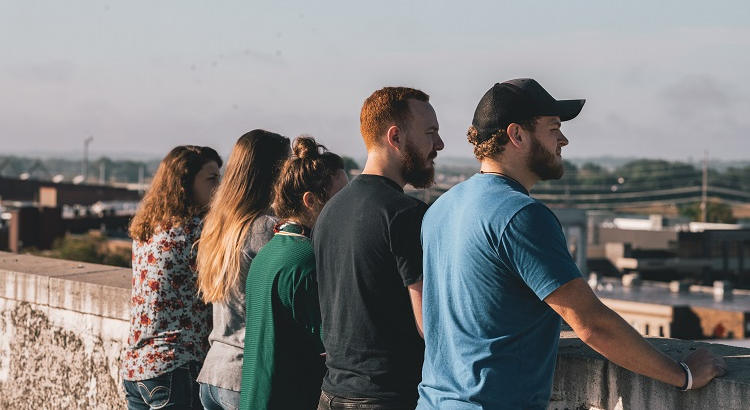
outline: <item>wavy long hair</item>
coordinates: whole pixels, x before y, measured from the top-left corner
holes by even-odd
[[[197,285],[202,298],[207,303],[221,302],[225,300],[241,276],[240,267],[245,240],[253,221],[262,214],[269,211],[273,198],[273,188],[278,176],[282,164],[289,157],[290,145],[289,139],[278,134],[262,130],[253,130],[241,136],[235,144],[227,163],[223,178],[212,200],[210,208],[206,216],[201,236],[198,241],[197,268],[198,274]]]
[[[215,161],[220,168],[223,162],[217,152],[213,149],[208,147],[189,145],[184,145],[173,148],[160,163],[150,186],[129,226],[129,233],[131,238],[140,242],[146,242],[160,229],[169,229],[169,227],[181,225],[194,216],[199,216],[206,212],[206,207],[198,206],[193,197],[193,185],[196,175],[207,162]]]

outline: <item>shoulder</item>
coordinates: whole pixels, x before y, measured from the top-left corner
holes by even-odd
[[[428,206],[418,199],[408,195],[394,182],[384,177],[373,175],[360,175],[328,201],[319,216],[316,228],[330,224],[337,226],[342,214],[349,215],[357,215],[380,216],[377,221],[390,220],[395,216],[402,213],[419,213],[421,218]]]
[[[291,236],[282,236],[285,240],[285,252],[288,256],[291,263],[300,267],[307,267],[312,266],[314,270],[315,262],[315,256],[311,240],[305,237]]]
[[[404,195],[406,199],[393,204],[393,207],[389,210],[392,216],[391,221],[392,223],[401,221],[405,219],[410,220],[417,220],[421,221],[428,209],[428,206],[423,202],[415,198]]]
[[[560,230],[561,226],[557,218],[549,208],[540,202],[532,199],[532,200],[519,208],[513,215],[508,224],[513,227],[515,231],[533,233],[537,235],[542,235],[546,232],[550,232],[550,230]]]
[[[309,238],[280,234],[276,234],[258,253],[251,266],[267,268],[266,263],[275,266],[281,272],[294,272],[315,271],[315,257],[313,248]]]
[[[200,233],[200,225],[194,226],[191,221],[187,221],[181,224],[161,226],[156,227],[151,237],[148,241],[141,243],[144,246],[154,246],[168,242],[173,244],[191,242],[195,239],[195,232]]]
[[[272,235],[274,231],[274,228],[279,219],[274,216],[266,214],[262,214],[255,218],[255,220],[253,221],[251,229],[253,233],[269,233]]]
[[[266,214],[262,214],[255,218],[250,225],[250,227],[246,235],[245,242],[245,248],[258,250],[259,249],[274,236],[274,228],[278,220],[276,217]]]

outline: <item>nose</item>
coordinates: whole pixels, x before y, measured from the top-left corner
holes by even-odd
[[[444,147],[444,143],[439,134],[437,133],[436,132],[433,141],[433,146],[435,151],[439,151],[443,149]]]
[[[558,141],[560,141],[560,146],[565,146],[569,144],[569,141],[561,131],[559,138],[558,137]]]

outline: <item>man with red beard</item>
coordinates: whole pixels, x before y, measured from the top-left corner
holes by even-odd
[[[444,145],[439,135],[437,118],[426,94],[418,90],[401,87],[386,87],[373,93],[364,103],[361,112],[361,132],[369,155],[363,172],[325,205],[313,230],[313,244],[316,257],[323,340],[328,371],[323,381],[319,409],[367,408],[372,409],[411,409],[415,408],[424,350],[421,329],[422,253],[419,234],[426,204],[405,194],[402,189],[407,183],[419,189],[431,185],[434,178],[434,158]]]
[[[560,224],[554,215],[545,205],[529,196],[529,191],[538,180],[559,179],[563,173],[561,150],[569,142],[560,130],[561,122],[575,118],[584,106],[584,100],[555,100],[533,79],[517,79],[495,85],[484,95],[477,106],[468,138],[481,165],[480,172],[442,195],[425,215],[422,230],[422,243],[424,251],[424,332],[426,343],[423,376],[420,384],[418,409],[546,409],[549,404],[562,317],[583,341],[618,365],[683,389],[699,388],[726,370],[723,360],[699,349],[678,363],[652,347],[622,318],[602,304],[582,278],[568,251]]]

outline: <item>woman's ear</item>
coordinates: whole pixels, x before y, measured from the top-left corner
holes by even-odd
[[[305,207],[312,210],[315,209],[319,201],[318,200],[316,196],[311,192],[308,191],[304,193],[302,198],[304,203]]]

